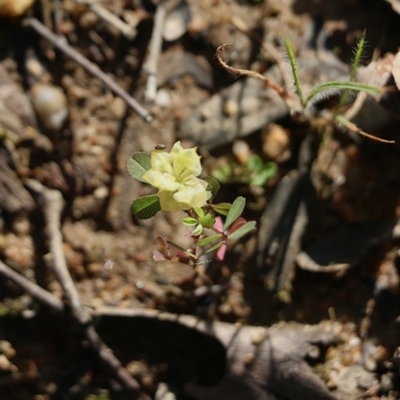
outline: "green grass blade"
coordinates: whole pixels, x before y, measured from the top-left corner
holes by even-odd
[[[319,94],[325,91],[336,91],[341,90],[356,91],[360,92],[361,91],[371,95],[376,95],[381,93],[381,89],[362,83],[358,82],[342,81],[332,81],[320,84],[314,87],[310,94],[307,97],[305,103],[306,104],[314,97]]]
[[[366,40],[366,31],[364,30],[357,44],[356,50],[354,55],[354,59],[352,64],[350,74],[350,78],[349,76],[350,81],[354,81],[356,75],[357,69],[360,63],[362,56]]]
[[[357,69],[361,61],[362,56],[364,48],[366,41],[366,31],[364,30],[359,40],[358,40],[356,49],[354,55],[354,59],[352,63],[349,77],[349,81],[354,82],[355,80]],[[335,109],[337,114],[340,109],[345,103],[347,99],[348,95],[348,91],[344,91],[341,96],[339,101]]]
[[[292,73],[295,86],[297,95],[299,96],[300,102],[303,108],[308,104],[304,101],[304,99],[301,88],[296,59],[294,52],[291,42],[287,39],[285,37],[284,42],[289,59]]]

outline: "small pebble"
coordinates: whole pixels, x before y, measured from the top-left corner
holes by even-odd
[[[244,141],[240,140],[236,140],[233,144],[232,151],[235,156],[239,162],[239,163],[243,165],[246,164],[251,156],[251,152],[249,147],[247,143]]]
[[[158,90],[155,101],[156,104],[162,107],[170,107],[171,105],[171,97],[169,93],[166,89],[162,89]]]
[[[289,159],[291,155],[291,143],[289,131],[285,129],[279,125],[275,124],[270,124],[264,131],[263,129],[262,138],[263,142],[262,147],[264,154],[267,156],[273,161],[280,163],[285,161]]]
[[[38,84],[31,89],[31,99],[35,110],[40,120],[47,129],[54,130],[60,129],[68,116],[67,99],[61,88],[52,85]]]

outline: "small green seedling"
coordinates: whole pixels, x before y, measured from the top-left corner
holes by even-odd
[[[288,104],[293,112],[299,112],[303,116],[305,120],[309,120],[308,112],[313,105],[321,99],[325,99],[334,95],[341,94],[340,98],[336,106],[333,110],[324,110],[324,120],[328,123],[333,122],[368,138],[385,143],[394,143],[394,141],[376,137],[368,133],[363,131],[348,119],[342,111],[350,92],[363,92],[372,95],[378,95],[382,93],[383,89],[355,81],[356,72],[359,65],[365,44],[365,31],[358,42],[355,52],[355,56],[350,70],[349,79],[345,81],[331,81],[320,83],[314,86],[309,93],[305,94],[303,91],[299,75],[296,57],[291,42],[287,39],[284,40],[284,44],[289,60],[291,76],[293,80],[295,91],[294,96],[286,90],[268,79],[264,76],[254,71],[233,68],[229,66],[222,60],[221,55],[222,50],[230,45],[227,44],[221,45],[217,50],[216,57],[220,64],[228,71],[237,75],[245,75],[257,78],[263,81],[266,87],[276,91]]]
[[[277,164],[274,162],[264,162],[260,156],[256,154],[252,154],[244,164],[232,160],[225,163],[211,172],[211,175],[220,182],[226,184],[247,184],[253,186],[263,186],[272,178],[276,177],[278,170]]]

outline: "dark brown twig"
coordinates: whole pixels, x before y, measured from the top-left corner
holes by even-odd
[[[62,238],[60,223],[61,214],[63,206],[63,201],[61,193],[56,190],[52,190],[45,187],[37,181],[31,180],[26,183],[31,190],[37,194],[45,216],[46,222],[47,233],[49,237],[52,260],[52,267],[62,287],[71,308],[72,315],[79,324],[84,328],[84,332],[93,349],[97,352],[99,358],[103,364],[114,376],[119,381],[121,385],[132,393],[134,399],[145,399],[149,397],[141,393],[140,385],[137,382],[129,373],[115,356],[110,348],[105,344],[97,333],[92,324],[92,320],[90,314],[83,306],[80,300],[79,294],[68,270],[62,248],[63,243]]]
[[[221,52],[232,44],[228,44],[223,44],[217,48],[215,57],[216,56],[217,60],[223,68],[224,68],[230,73],[236,76],[242,75],[256,78],[261,80],[267,88],[271,89],[277,92],[282,98],[286,99],[292,96],[282,87],[274,83],[269,79],[263,75],[255,71],[244,69],[235,68],[230,66],[224,61],[222,59]]]
[[[84,68],[90,73],[103,81],[115,94],[119,96],[135,111],[147,122],[151,122],[153,118],[149,112],[142,106],[109,76],[102,71],[97,65],[91,62],[67,43],[64,38],[55,34],[45,27],[41,22],[34,18],[26,18],[24,21],[24,25],[32,28],[39,34],[52,43],[57,48]]]

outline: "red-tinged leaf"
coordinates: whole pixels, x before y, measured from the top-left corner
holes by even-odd
[[[216,260],[219,261],[223,261],[225,257],[227,249],[227,246],[225,242],[218,250],[215,256]]]
[[[229,234],[230,234],[237,230],[242,226],[246,224],[247,220],[242,217],[239,217],[232,225],[229,230]]]
[[[157,250],[153,250],[153,261],[163,261],[168,259],[162,254],[162,253]]]

